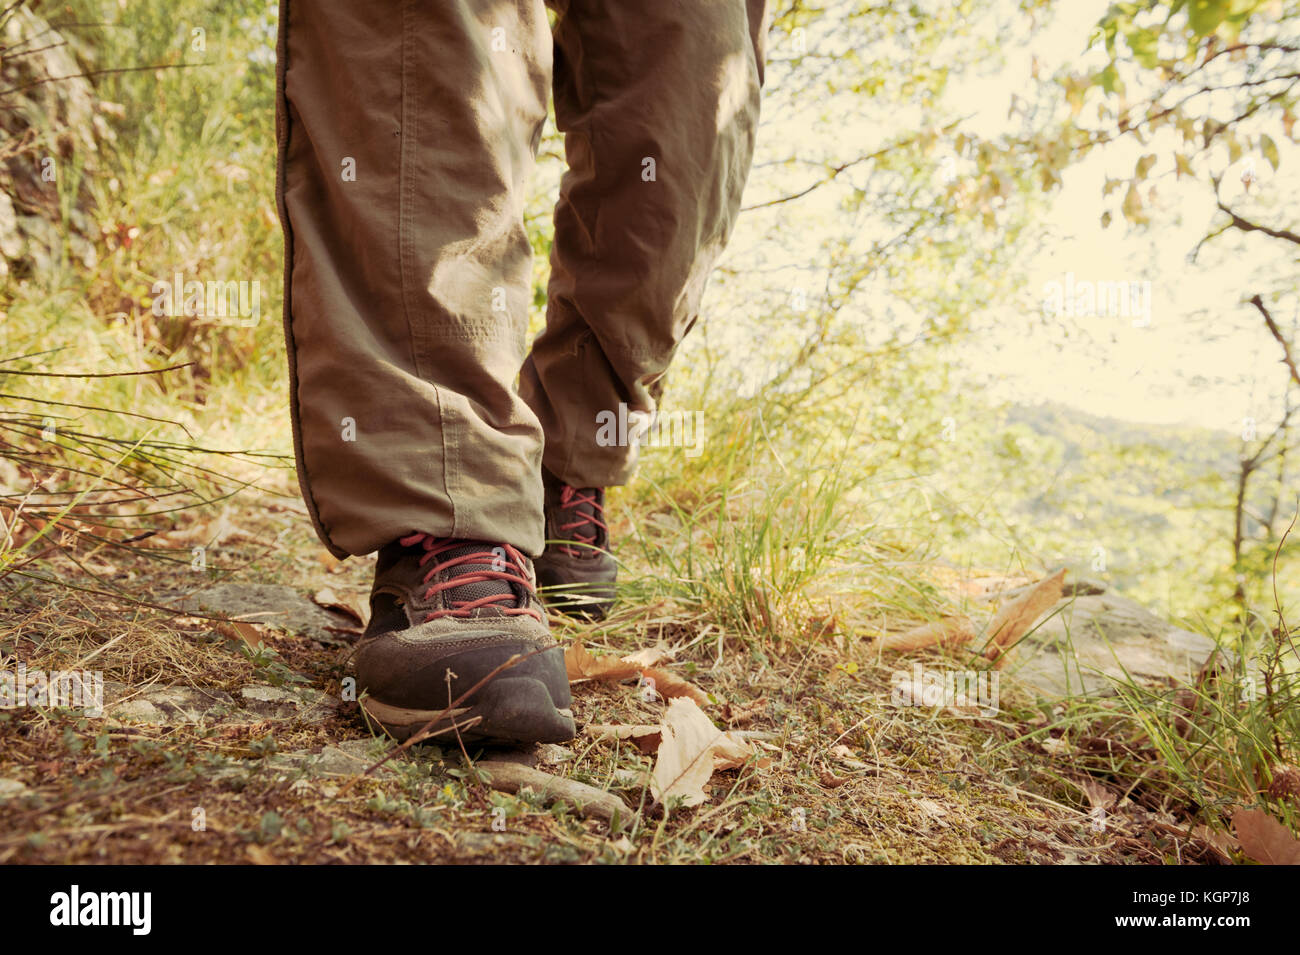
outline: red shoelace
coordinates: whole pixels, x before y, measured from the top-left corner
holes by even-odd
[[[576,519],[557,528],[561,532],[573,531],[573,540],[590,548],[595,545],[598,538],[598,530],[608,531],[606,524],[599,518],[603,516],[604,507],[597,501],[595,494],[586,495],[572,486],[562,485],[560,507],[567,510],[572,509]],[[579,548],[559,544],[558,549],[571,557],[583,557],[584,552]],[[585,504],[592,505],[592,514],[575,509]],[[590,526],[595,530],[589,534],[578,532],[578,528],[582,528]],[[590,556],[589,548],[584,555]]]
[[[426,600],[441,592],[476,583],[498,581],[523,585],[528,593],[535,592],[535,583],[524,575],[524,556],[510,544],[502,544],[499,548],[461,554],[434,564],[423,577],[425,584],[446,569],[466,564],[488,564],[494,567],[504,564],[505,570],[474,568],[430,586],[424,595]],[[491,594],[472,600],[451,600],[449,609],[431,611],[425,616],[426,621],[448,616],[469,617],[480,607],[495,606],[505,615],[529,615],[541,622],[541,612],[530,605],[519,607],[502,605],[515,602],[517,598],[513,591]],[[401,546],[422,546],[426,552],[418,561],[421,567],[448,551],[464,547],[469,542],[416,532],[400,539]]]

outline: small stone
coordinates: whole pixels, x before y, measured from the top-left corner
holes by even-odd
[[[382,759],[388,750],[373,739],[353,739],[325,746],[318,754],[304,753],[303,767],[309,775],[317,777],[348,777],[360,775],[372,765]],[[379,774],[389,774],[397,772],[396,767],[389,763],[375,771]]]
[[[153,703],[144,699],[134,699],[113,707],[109,711],[109,715],[120,720],[130,720],[153,723],[166,723],[166,716]]]

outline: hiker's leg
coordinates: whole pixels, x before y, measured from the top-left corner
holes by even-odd
[[[534,556],[542,550],[541,428],[512,387],[523,357],[531,291],[530,250],[522,218],[523,195],[546,114],[552,47],[542,0],[328,3],[284,0],[281,9],[278,91],[279,191],[286,246],[285,326],[289,352],[295,445],[301,486],[319,534],[334,554],[366,554],[414,530],[442,537],[509,543]]]
[[[600,0],[559,0],[554,87],[556,120],[565,137],[568,165],[556,210],[546,329],[535,342],[521,376],[521,393],[540,419],[546,436],[544,465],[558,480],[578,488],[625,484],[635,465],[636,447],[600,446],[595,416],[625,403],[633,410],[654,411],[656,388],[678,343],[694,322],[708,272],[734,224],[752,153],[762,79],[766,0],[657,0],[651,3],[611,3]]]

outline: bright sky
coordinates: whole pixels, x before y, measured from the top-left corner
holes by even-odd
[[[1256,311],[1242,300],[1269,289],[1262,280],[1294,273],[1294,251],[1276,240],[1230,236],[1205,246],[1196,264],[1187,258],[1216,216],[1213,194],[1205,183],[1174,179],[1171,159],[1173,133],[1161,133],[1145,146],[1127,136],[1069,169],[1041,224],[1046,234],[1031,260],[1023,301],[976,318],[977,333],[965,351],[969,378],[994,397],[1029,402],[1043,399],[1069,404],[1091,413],[1136,421],[1197,425],[1239,433],[1247,415],[1258,419],[1261,428],[1278,416],[1286,377],[1277,359],[1281,355]],[[1008,108],[1014,95],[1028,89],[1034,56],[1044,78],[1066,63],[1105,62],[1101,49],[1085,53],[1089,34],[1109,0],[1073,0],[1055,5],[1052,21],[1022,46],[1002,44],[1003,62],[953,84],[945,104],[954,115],[971,116],[963,128],[988,136],[1008,131]],[[1080,319],[1091,342],[1061,340],[1057,323],[1043,320],[1041,300],[1053,282],[1064,285],[1073,282],[1134,283],[1139,292],[1149,288],[1149,319],[1137,328],[1130,317],[1103,315]],[[1138,158],[1149,151],[1162,157],[1151,173],[1157,189],[1150,230],[1132,230],[1117,213],[1109,229],[1100,227],[1104,179],[1130,175]],[[1256,158],[1251,200],[1300,195],[1300,152],[1279,129],[1268,130],[1280,149],[1279,171]],[[839,129],[834,147],[840,158],[873,151],[898,128],[917,128],[923,117],[893,113],[893,130],[865,121]],[[814,222],[843,215],[833,190],[819,190],[800,200],[795,220],[807,221],[810,241],[820,241]],[[798,115],[785,128],[765,123],[756,161],[784,158],[802,134]],[[760,253],[761,230],[743,228],[743,218],[726,259],[748,266]],[[894,306],[861,316],[869,327],[892,328],[918,323],[921,317]],[[1223,174],[1222,196],[1228,205],[1240,204],[1245,158]],[[768,287],[810,285],[810,297],[819,281],[792,268],[763,276]],[[808,29],[808,48],[824,55],[836,44],[837,31]],[[865,207],[854,240],[865,248],[880,235]],[[766,198],[778,170],[763,170],[762,184],[746,196],[747,203]],[[815,167],[792,172],[788,185],[806,185]],[[819,161],[817,141],[796,154]],[[1274,313],[1285,329],[1298,316]]]
[[[1246,415],[1266,421],[1277,415],[1285,376],[1276,361],[1280,353],[1253,307],[1239,303],[1265,287],[1252,284],[1245,270],[1261,268],[1286,275],[1294,271],[1294,252],[1274,240],[1249,241],[1246,256],[1232,256],[1235,238],[1206,247],[1195,265],[1186,260],[1215,217],[1214,197],[1205,185],[1168,176],[1159,180],[1153,229],[1145,233],[1128,230],[1122,222],[1102,230],[1100,196],[1107,172],[1116,177],[1130,174],[1139,155],[1169,148],[1168,135],[1144,146],[1129,138],[1093,155],[1069,171],[1048,216],[1053,235],[1035,258],[1030,288],[1039,291],[1073,273],[1075,280],[1150,282],[1150,326],[1136,328],[1128,317],[1095,317],[1086,320],[1102,348],[1057,351],[1046,329],[1023,337],[1020,322],[991,320],[991,328],[979,336],[970,360],[975,373],[984,373],[994,394],[1021,400],[1051,399],[1097,414],[1137,421],[1192,424],[1238,432]],[[1031,45],[1007,51],[1005,68],[977,81],[955,86],[952,104],[960,113],[974,113],[983,133],[1003,129],[1010,95],[1029,80],[1032,54],[1049,70],[1081,55],[1081,42],[1106,8],[1107,0],[1076,0],[1058,6],[1054,21]],[[1300,152],[1278,129],[1270,131],[1282,158],[1276,174],[1266,162],[1254,160],[1252,194],[1300,195]],[[1230,207],[1242,199],[1241,173],[1249,160],[1243,159],[1224,175],[1221,196]],[[1274,315],[1285,328],[1297,316]],[[1152,174],[1169,171],[1163,158]]]

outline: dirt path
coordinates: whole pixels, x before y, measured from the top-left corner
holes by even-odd
[[[707,714],[719,728],[748,734],[756,754],[745,766],[715,774],[705,805],[663,811],[647,782],[654,758],[629,741],[604,742],[585,729],[595,724],[655,724],[665,708],[631,682],[575,684],[578,739],[511,756],[536,772],[598,789],[627,807],[616,827],[600,812],[581,813],[546,788],[494,789],[479,758],[452,745],[419,747],[366,774],[393,747],[369,733],[343,691],[354,618],[322,609],[307,597],[326,586],[342,603],[364,599],[369,562],[324,559],[295,506],[271,503],[197,526],[157,543],[171,562],[71,552],[94,577],[77,576],[69,559],[45,567],[98,594],[9,580],[0,641],[6,667],[98,670],[104,678],[105,714],[31,707],[0,711],[0,862],[794,862],[1014,863],[1220,861],[1216,851],[1167,817],[1138,806],[1097,819],[1069,763],[1027,709],[1006,705],[996,717],[890,706],[890,665],[877,660],[867,644],[828,639],[770,648],[718,639],[707,622],[671,606],[629,607],[597,629],[556,622],[565,639],[580,638],[591,651],[623,653],[659,644],[673,651],[670,668],[708,693]],[[181,613],[152,610],[132,601],[187,609]]]

